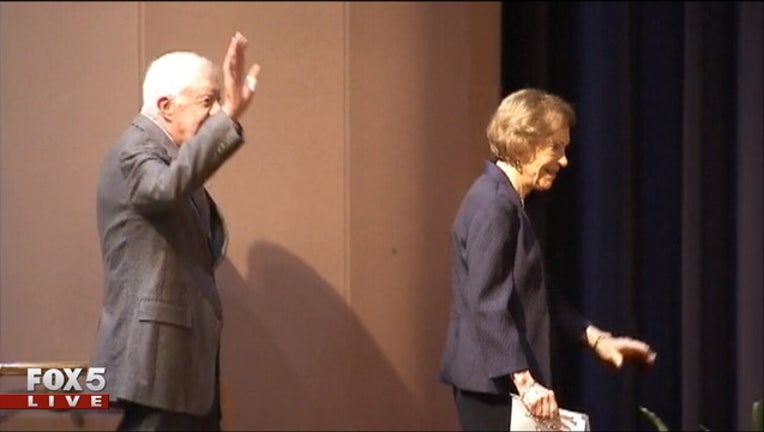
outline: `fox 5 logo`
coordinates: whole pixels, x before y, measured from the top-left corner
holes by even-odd
[[[47,390],[53,392],[63,391],[64,392],[83,392],[83,386],[79,383],[84,368],[51,368],[47,369],[43,372],[43,368],[29,368],[27,371],[27,391],[34,391],[37,386],[41,385]],[[90,393],[100,393],[106,386],[105,367],[89,367],[85,375],[84,386]]]

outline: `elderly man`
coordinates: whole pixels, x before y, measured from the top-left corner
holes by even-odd
[[[106,367],[107,391],[115,405],[124,410],[118,430],[220,430],[219,385],[219,351],[222,322],[221,304],[213,272],[223,256],[227,239],[223,219],[203,184],[243,145],[243,132],[238,120],[253,98],[259,67],[256,63],[244,74],[244,56],[247,40],[238,32],[231,38],[222,66],[223,86],[221,94],[217,67],[206,58],[192,52],[170,52],[150,63],[144,78],[142,109],[106,156],[102,166],[97,191],[97,223],[105,271],[105,293],[91,366]]]

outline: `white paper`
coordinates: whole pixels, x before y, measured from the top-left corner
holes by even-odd
[[[556,419],[538,419],[530,414],[518,395],[511,393],[512,405],[510,431],[590,431],[589,419],[587,414],[579,412],[563,409],[559,409],[560,417]]]

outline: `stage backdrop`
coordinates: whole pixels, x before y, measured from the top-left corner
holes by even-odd
[[[559,347],[562,354],[554,357],[561,399],[566,404],[590,412],[593,430],[649,430],[653,428],[637,410],[642,405],[663,416],[670,430],[745,430],[751,428],[751,406],[763,397],[762,318],[762,143],[762,65],[763,23],[762,2],[539,2],[503,2],[502,47],[502,94],[524,85],[540,86],[562,94],[574,103],[579,116],[569,151],[570,166],[561,172],[554,188],[529,200],[545,243],[550,273],[560,289],[597,323],[617,333],[634,335],[649,341],[659,353],[651,371],[631,366],[618,373],[600,367],[590,354]]]

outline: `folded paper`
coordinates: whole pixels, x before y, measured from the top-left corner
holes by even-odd
[[[511,394],[512,407],[511,412],[510,427],[510,431],[590,431],[590,427],[588,415],[584,413],[563,409],[559,409],[560,417],[553,419],[539,419],[530,414],[527,408],[521,400],[519,396],[515,394]]]

